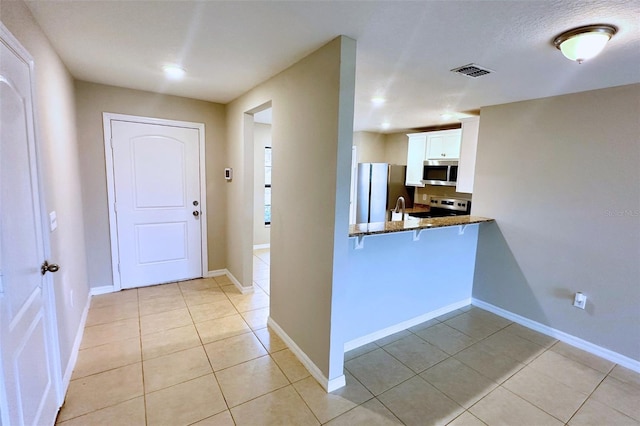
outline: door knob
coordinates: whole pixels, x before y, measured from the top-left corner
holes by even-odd
[[[59,266],[56,264],[50,264],[45,260],[43,264],[41,266],[41,273],[43,276],[47,272],[56,272],[59,270]]]
[[[200,213],[198,212],[200,211],[193,211],[193,215],[196,217],[198,217]]]

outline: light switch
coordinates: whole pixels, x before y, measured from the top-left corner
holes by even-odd
[[[53,232],[57,227],[57,216],[55,211],[51,211],[49,214],[50,224],[50,231]]]

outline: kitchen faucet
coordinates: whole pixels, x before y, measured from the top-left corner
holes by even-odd
[[[403,221],[405,217],[405,201],[404,197],[400,196],[397,200],[395,208],[394,213],[399,213],[400,211],[403,215],[401,217]]]

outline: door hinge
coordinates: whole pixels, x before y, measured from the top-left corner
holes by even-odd
[[[120,268],[120,264],[119,262],[117,266],[118,270],[118,274],[119,273],[121,272]]]

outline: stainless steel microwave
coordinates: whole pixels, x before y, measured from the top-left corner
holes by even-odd
[[[425,184],[434,185],[455,186],[457,181],[458,171],[458,161],[446,160],[428,160],[423,162],[423,174],[422,183]]]

